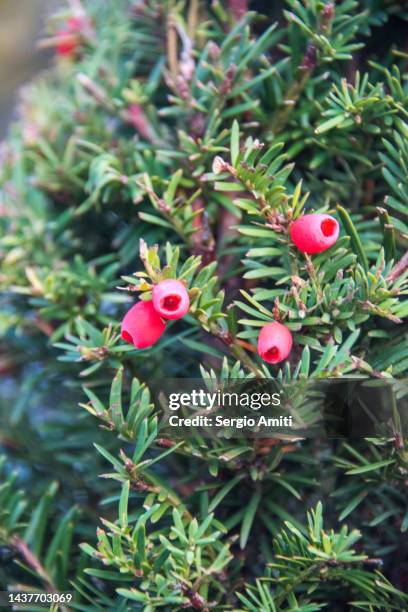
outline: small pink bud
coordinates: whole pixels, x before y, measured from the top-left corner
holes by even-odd
[[[188,311],[190,306],[190,302],[187,290],[181,281],[172,279],[168,279],[160,282],[153,288],[152,297],[155,310],[164,318],[172,320],[182,318]]]
[[[127,312],[122,322],[121,331],[121,335],[122,339],[140,349],[146,348],[156,343],[164,332],[166,326],[154,308],[152,301],[139,301]]]
[[[319,214],[307,214],[302,216],[292,223],[290,230],[291,239],[297,248],[304,253],[313,254],[322,252],[334,245],[338,238],[339,234],[339,224],[335,218],[327,214]]]
[[[285,360],[288,356],[291,350],[293,342],[292,335],[289,329],[281,323],[274,321],[264,326],[261,330],[258,339],[258,353],[262,359],[268,363],[275,364]]]
[[[70,32],[75,33],[81,33],[90,28],[90,22],[88,17],[84,15],[80,16],[73,16],[67,20],[67,28]]]
[[[154,137],[152,130],[144,112],[140,104],[130,104],[127,111],[127,120],[144,139],[150,142]]]
[[[225,170],[226,166],[225,162],[224,161],[220,156],[216,156],[213,161],[212,168],[213,173],[217,175],[221,173]]]

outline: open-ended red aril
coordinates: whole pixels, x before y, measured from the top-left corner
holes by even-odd
[[[292,241],[299,250],[308,254],[314,254],[322,252],[334,245],[338,238],[339,234],[339,224],[335,218],[327,214],[314,213],[304,215],[293,222],[290,228],[290,234]]]
[[[292,347],[293,341],[292,335],[289,329],[284,325],[275,321],[264,326],[261,330],[258,339],[258,353],[262,359],[268,363],[276,364],[286,359],[290,353]]]
[[[181,281],[173,279],[167,279],[160,282],[153,288],[152,297],[155,310],[164,318],[173,320],[181,318],[188,312],[190,305],[189,295],[185,286]]]

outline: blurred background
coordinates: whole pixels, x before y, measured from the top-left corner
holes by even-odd
[[[16,95],[19,87],[34,73],[47,65],[49,54],[36,48],[36,44],[43,31],[45,14],[60,4],[57,0],[0,0],[0,140],[4,137],[9,123],[14,114]]]

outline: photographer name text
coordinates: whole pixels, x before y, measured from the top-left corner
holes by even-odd
[[[267,417],[263,415],[257,415],[256,418],[247,416],[239,417],[226,417],[221,415],[217,415],[213,417],[206,415],[198,415],[190,417],[181,417],[177,415],[171,415],[168,419],[168,424],[172,427],[198,427],[202,428],[217,427],[223,427],[221,428],[232,427],[238,429],[257,427],[280,428],[289,428],[293,426],[293,416]]]

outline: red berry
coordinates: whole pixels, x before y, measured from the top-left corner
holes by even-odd
[[[163,317],[167,319],[178,319],[183,317],[188,312],[190,305],[189,295],[186,288],[180,280],[168,279],[160,282],[153,288],[152,297],[155,310]]]
[[[291,239],[298,249],[304,253],[313,254],[322,252],[334,245],[338,238],[339,232],[339,225],[336,219],[327,214],[319,214],[307,214],[302,216],[292,223],[290,230]]]
[[[62,30],[57,33],[56,54],[62,57],[70,57],[76,54],[79,46],[78,38],[74,35],[64,30]]]
[[[291,350],[293,342],[292,335],[288,328],[279,322],[274,321],[266,325],[262,328],[258,338],[258,353],[262,359],[268,363],[275,364],[285,360],[288,356]]]
[[[127,312],[122,322],[121,331],[121,335],[122,339],[140,349],[151,346],[157,342],[164,332],[166,326],[154,308],[152,301],[139,301]]]
[[[66,57],[70,57],[76,55],[81,45],[81,36],[90,29],[91,25],[88,16],[75,16],[70,18],[66,21],[65,28],[61,30],[57,33],[57,40],[56,51],[59,56]]]

